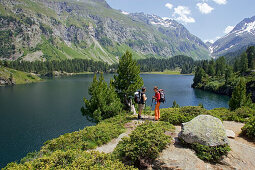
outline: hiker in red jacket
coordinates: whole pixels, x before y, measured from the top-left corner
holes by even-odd
[[[160,94],[158,90],[158,88],[156,85],[154,88],[155,96],[152,97],[154,98],[156,103],[155,108],[155,121],[158,121],[160,118],[160,108],[159,110],[160,104]]]

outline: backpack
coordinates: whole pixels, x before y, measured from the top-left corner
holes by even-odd
[[[142,92],[138,91],[134,93],[134,99],[135,103],[140,104],[142,99],[141,100],[142,96],[141,98],[141,93]]]
[[[160,99],[159,102],[161,103],[165,103],[165,94],[163,89],[162,89],[158,90],[158,91],[160,95]]]

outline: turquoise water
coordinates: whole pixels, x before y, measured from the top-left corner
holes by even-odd
[[[0,87],[0,145],[0,168],[4,166],[9,162],[19,160],[29,152],[32,152],[40,149],[44,142],[63,134],[81,129],[94,124],[86,120],[87,119],[80,114],[80,109],[83,104],[82,100],[84,96],[88,97],[88,87],[93,78],[93,75],[76,75],[78,76],[58,78],[39,83],[23,85],[19,85],[12,87]],[[190,105],[195,106],[200,103],[204,104],[205,108],[210,109],[220,107],[228,107],[228,97],[199,90],[195,90],[191,88],[193,76],[171,75],[142,75],[147,91],[148,100],[147,105],[151,105],[150,99],[153,94],[152,88],[156,85],[165,90],[167,99],[166,103],[160,107],[171,107],[173,100],[176,100],[179,105],[184,106]],[[105,75],[105,79],[108,81],[113,77],[110,75]]]

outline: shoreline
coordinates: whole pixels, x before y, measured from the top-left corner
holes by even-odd
[[[142,72],[139,74],[154,74],[167,75],[195,75],[193,74],[181,74],[180,72],[176,71],[169,71],[165,72]]]

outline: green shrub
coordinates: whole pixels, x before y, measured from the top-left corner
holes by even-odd
[[[158,154],[165,148],[167,144],[169,144],[171,140],[170,136],[165,135],[165,132],[174,128],[173,126],[168,123],[164,122],[161,122],[155,123],[147,121],[143,124],[139,126],[131,133],[130,137],[126,138],[125,138],[119,143],[115,149],[114,154],[115,156],[124,162],[128,164],[136,165],[137,166],[139,165],[141,160],[145,161],[146,162],[150,162],[157,158]]]
[[[26,162],[23,164],[11,163],[7,165],[4,169],[8,170],[15,169],[122,169],[129,170],[136,169],[132,167],[125,165],[118,160],[117,160],[113,158],[108,154],[101,153],[97,152],[89,152],[79,151],[70,150],[66,151],[56,151],[50,155],[49,156],[45,155],[40,158],[33,160],[35,161]]]
[[[249,120],[242,129],[242,133],[252,139],[255,139],[255,117],[250,118]]]
[[[171,123],[169,124],[179,125],[182,123],[187,122],[191,120],[197,116],[203,114],[209,114],[209,112],[205,109],[199,106],[187,106],[185,107],[177,108],[173,108],[161,109],[161,116],[160,120],[163,121]]]
[[[247,122],[250,117],[255,116],[255,110],[248,107],[243,107],[236,109],[237,110],[231,112],[228,117],[227,120],[231,121],[242,122]]]
[[[91,95],[91,99],[89,100],[85,98],[84,99],[85,107],[82,107],[81,110],[83,114],[83,115],[87,116],[88,119],[93,120],[97,122],[99,122],[105,119],[112,117],[121,113],[123,107],[116,93],[114,88],[111,83],[110,83],[109,87],[107,84],[104,80],[102,73],[98,81],[95,73],[95,75],[93,81],[90,87],[89,88],[89,94]]]
[[[231,111],[225,108],[214,108],[216,109],[209,110],[209,114],[222,120],[228,120],[228,118],[231,114]]]
[[[119,115],[101,122],[95,126],[86,127],[85,129],[78,131],[70,133],[65,134],[57,138],[47,141],[40,151],[43,153],[47,153],[52,152],[57,150],[61,150],[65,151],[69,149],[85,150],[90,149],[96,148],[96,147],[104,144],[110,141],[111,139],[116,138],[122,133],[125,131],[124,124],[128,121],[128,117],[124,115]]]
[[[230,150],[231,150],[229,145],[215,146],[207,146],[200,144],[197,143],[193,144],[189,144],[185,142],[185,141],[181,139],[182,140],[180,140],[183,145],[192,149],[195,151],[197,156],[201,159],[205,161],[216,163],[220,161],[224,155],[227,155]]]

